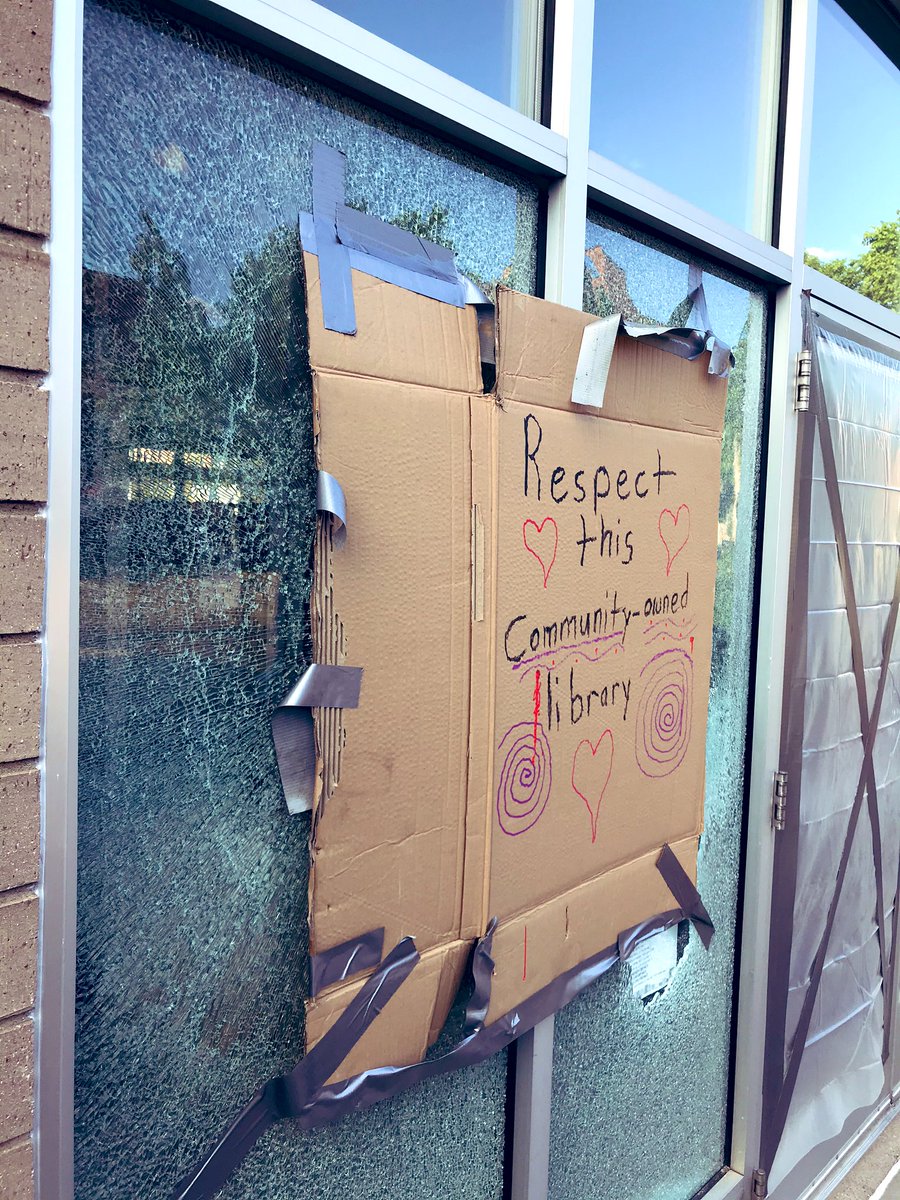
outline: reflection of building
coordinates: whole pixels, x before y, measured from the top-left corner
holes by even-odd
[[[586,250],[586,276],[596,299],[596,306],[598,310],[602,308],[621,312],[625,320],[634,321],[643,321],[647,320],[636,307],[630,297],[626,273],[606,252],[600,245]],[[605,297],[606,305],[601,302],[601,296]]]
[[[145,282],[86,270],[84,278],[86,355],[83,379],[84,463],[82,475],[82,648],[87,654],[160,653],[214,653],[223,632],[242,630],[248,654],[257,655],[259,637],[265,642],[264,663],[274,658],[280,574],[278,570],[250,569],[259,556],[258,531],[248,511],[265,504],[265,462],[260,456],[242,457],[230,438],[227,453],[206,444],[216,429],[208,420],[190,418],[198,399],[188,394],[171,402],[145,395],[135,404],[135,391],[148,385],[137,376],[142,354],[147,371],[151,290]],[[151,378],[164,397],[169,342],[158,347],[159,363]],[[168,546],[167,554],[147,554],[146,547]],[[114,557],[108,553],[113,542],[120,548]]]

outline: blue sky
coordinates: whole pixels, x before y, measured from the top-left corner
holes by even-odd
[[[815,252],[825,251],[824,257],[856,256],[862,249],[862,236],[869,228],[894,217],[900,205],[900,72],[852,22],[833,0],[820,0],[817,40],[813,130],[806,245]]]

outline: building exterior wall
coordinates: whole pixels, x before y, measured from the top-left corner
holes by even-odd
[[[32,1195],[32,1143],[34,1076],[33,1010],[36,984],[40,818],[39,750],[44,539],[47,475],[47,392],[41,387],[48,368],[49,261],[43,242],[49,232],[50,132],[46,107],[50,98],[52,0],[4,0],[0,7],[0,1200],[21,1200]]]

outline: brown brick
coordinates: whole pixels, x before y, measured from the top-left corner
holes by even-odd
[[[0,379],[0,500],[24,501],[46,499],[47,487],[47,447],[48,393],[27,382]]]
[[[8,1141],[30,1131],[32,1126],[33,1106],[34,1044],[33,1023],[28,1017],[23,1020],[0,1026],[0,1142]]]
[[[33,883],[38,879],[39,871],[40,799],[39,790],[39,775],[35,769],[0,775],[0,891]]]
[[[33,1172],[33,1146],[30,1138],[23,1138],[9,1145],[0,1147],[0,1200],[33,1200],[34,1193]]]
[[[38,922],[38,900],[35,893],[28,891],[0,896],[0,1018],[28,1011],[34,1005]]]
[[[3,0],[0,4],[0,87],[40,101],[48,101],[50,97],[50,65],[52,22],[52,0]]]
[[[0,365],[25,369],[44,371],[48,369],[49,258],[45,253],[23,238],[10,236],[0,239]]]
[[[0,99],[0,224],[32,233],[48,233],[50,220],[50,130],[48,118],[42,112]]]
[[[41,662],[41,647],[35,643],[24,644],[0,642],[0,761],[19,761],[36,757],[39,749]]]
[[[0,506],[0,634],[40,631],[42,615],[45,519],[33,513],[8,513]]]

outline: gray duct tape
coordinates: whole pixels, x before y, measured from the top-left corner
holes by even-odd
[[[409,231],[390,224],[371,215],[339,204],[337,212],[337,236],[346,247],[421,274],[428,275],[454,285],[458,282],[453,253],[449,249],[427,241]]]
[[[344,247],[349,257],[349,265],[353,269],[416,293],[459,308],[472,301],[467,299],[475,285],[459,272],[452,283],[379,258],[374,255]],[[301,213],[299,219],[301,243],[305,253],[318,254],[317,226],[311,214]],[[320,255],[320,273],[322,268]]]
[[[328,514],[332,517],[332,537],[335,545],[340,545],[345,541],[347,520],[346,513],[346,503],[343,491],[338,481],[327,472],[319,469],[317,480],[317,512]]]
[[[344,333],[356,333],[356,322],[352,288],[351,268],[434,299],[460,307],[470,303],[486,303],[486,299],[477,287],[457,270],[452,251],[368,214],[347,207],[344,202],[345,155],[332,147],[316,142],[313,146],[313,215],[300,214],[300,236],[304,250],[318,255],[324,326],[329,329]]]
[[[363,668],[312,664],[271,716],[271,728],[278,766],[288,810],[292,815],[311,810],[314,798],[316,759],[312,708],[358,708]]]
[[[208,1154],[177,1185],[173,1194],[175,1200],[197,1200],[214,1196],[268,1128],[278,1120],[291,1115],[312,1095],[318,1094],[346,1056],[349,1047],[355,1044],[387,1004],[418,962],[419,956],[412,939],[406,938],[398,944],[385,960],[380,970],[370,977],[327,1033],[288,1075],[273,1079],[257,1092]]]
[[[665,845],[661,851],[656,865],[666,884],[682,911],[684,917],[691,921],[702,941],[705,948],[709,948],[714,932],[713,923],[696,888],[676,856],[669,846]]]
[[[587,325],[584,329],[572,388],[571,401],[574,405],[602,408],[606,385],[617,335],[621,331],[635,339],[643,339],[665,351],[686,359],[696,359],[709,347],[710,353],[709,373],[721,377],[727,377],[735,361],[730,348],[706,330],[689,327],[672,327],[625,322],[620,314],[613,314]],[[701,285],[697,290],[702,298],[702,312],[706,314],[706,304]],[[693,292],[690,297],[695,300],[693,311],[697,311],[697,297]]]
[[[377,998],[380,1012],[419,958],[414,950],[411,965],[406,941],[400,943],[369,979],[333,1027],[289,1075],[272,1081],[260,1090],[198,1167],[177,1187],[174,1200],[210,1200],[268,1127],[280,1118],[293,1118],[302,1128],[311,1129],[336,1120],[429,1079],[485,1060],[573,1000],[620,960],[619,946],[630,948],[648,935],[677,924],[686,915],[680,908],[662,913],[621,934],[617,942],[588,958],[491,1023],[486,1025],[494,966],[490,951],[497,919],[492,920],[484,937],[475,944],[469,966],[471,996],[467,1005],[462,1039],[446,1054],[408,1066],[376,1068],[331,1085],[326,1082],[368,1026],[369,1005]],[[318,1053],[322,1056],[310,1072],[302,1069]],[[327,1058],[321,1053],[327,1043]]]
[[[344,191],[345,155],[323,143],[315,142],[312,149],[313,183],[313,215],[318,249],[321,299],[325,328],[346,334],[356,334],[356,323],[349,255],[346,247],[338,239],[336,226],[338,205],[343,205]]]
[[[345,980],[355,974],[377,967],[381,963],[383,953],[384,927],[369,932],[322,952],[310,955],[311,976],[310,993],[313,998],[326,987]]]

